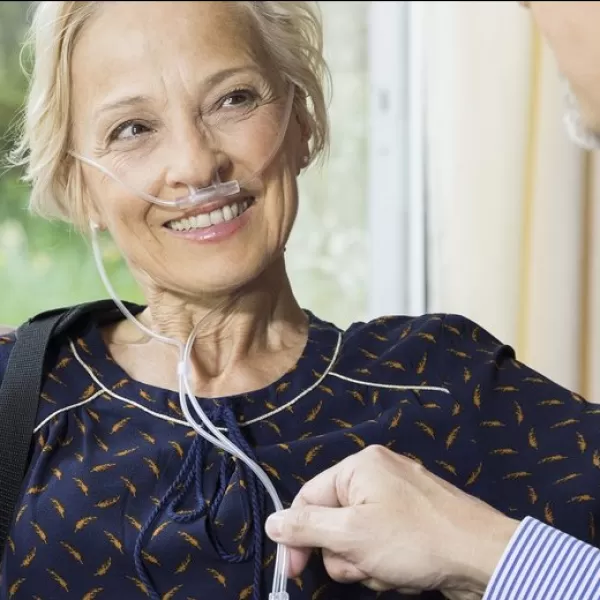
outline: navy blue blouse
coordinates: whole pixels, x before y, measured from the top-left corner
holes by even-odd
[[[303,483],[345,457],[373,444],[381,444],[421,462],[427,469],[517,519],[530,515],[596,546],[600,501],[600,409],[516,361],[512,350],[469,319],[454,315],[394,316],[352,325],[345,331],[310,314],[309,340],[296,367],[268,387],[241,396],[199,400],[216,424],[254,456],[270,476],[285,505],[290,504]],[[1,569],[1,599],[180,599],[261,600],[269,597],[276,547],[263,533],[264,519],[274,509],[262,486],[244,465],[211,446],[185,423],[176,393],[133,381],[110,356],[99,329],[93,325],[64,345],[47,375],[40,403],[31,465],[27,472]],[[341,585],[330,580],[316,552],[305,574],[289,583],[290,600],[360,600],[401,597],[393,592],[378,594],[357,585]],[[0,375],[4,369],[14,338],[0,338]],[[440,598],[436,592],[421,597]]]

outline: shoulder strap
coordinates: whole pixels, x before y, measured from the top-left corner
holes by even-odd
[[[38,403],[44,379],[45,359],[51,340],[64,334],[85,316],[95,313],[101,315],[117,310],[113,301],[101,301],[48,311],[34,317],[18,328],[16,341],[11,351],[0,389],[0,561],[13,518],[15,507],[19,497],[23,478],[28,465],[31,441],[38,409]],[[141,308],[134,305],[127,305],[134,312],[138,312]]]

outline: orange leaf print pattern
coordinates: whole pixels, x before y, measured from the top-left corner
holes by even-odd
[[[600,410],[514,359],[514,351],[468,320],[454,315],[425,315],[417,318],[392,316],[357,324],[341,336],[329,324],[319,324],[328,340],[309,338],[303,357],[272,385],[232,397],[202,399],[216,425],[230,438],[243,437],[281,495],[284,507],[289,507],[300,488],[320,472],[375,444],[406,456],[457,487],[492,502],[501,512],[518,518],[525,513],[597,544],[597,516],[600,512],[600,495],[596,485],[600,468]],[[255,516],[252,502],[256,481],[243,463],[209,444],[181,419],[178,394],[130,379],[107,354],[99,331],[81,336],[88,354],[76,343],[58,353],[55,367],[44,382],[32,455],[32,469],[24,484],[5,558],[8,567],[2,590],[10,599],[72,597],[81,600],[103,600],[122,591],[123,597],[186,600],[224,596],[241,600],[261,600],[268,595],[268,572],[262,573],[260,590],[253,586],[256,569],[273,569],[276,553],[262,530],[264,548],[254,557],[254,534],[262,528],[266,511]],[[323,600],[343,593],[310,563],[305,576],[288,581],[295,600]],[[137,572],[134,557],[136,549],[146,576]],[[233,558],[232,562],[218,559],[221,551]],[[394,595],[383,591],[376,597],[386,600]]]
[[[98,577],[101,577],[107,574],[112,564],[112,560],[110,557],[96,570],[97,571],[93,574]]]
[[[349,438],[361,449],[366,447],[366,442],[361,438],[357,435],[353,433],[346,433],[345,436]]]
[[[206,569],[214,578],[218,583],[224,587],[227,587],[227,582],[225,576],[220,572],[214,569],[210,568]]]
[[[189,544],[196,548],[196,549],[201,550],[201,546],[199,541],[189,533],[182,531],[178,531],[179,535]]]
[[[104,533],[111,545],[116,549],[122,554],[124,554],[124,550],[122,542],[113,534],[105,530]]]
[[[397,428],[400,423],[402,415],[402,408],[398,409],[390,422],[389,429],[393,429]]]
[[[446,449],[450,449],[456,440],[458,436],[458,434],[460,430],[460,426],[456,426],[449,434],[446,440]]]
[[[25,568],[29,567],[33,561],[35,557],[37,552],[37,548],[35,547],[26,555],[21,564],[22,567]]]
[[[144,457],[144,461],[148,466],[156,478],[157,480],[160,476],[160,470],[158,466],[153,460],[146,457]]]
[[[308,451],[305,457],[305,465],[307,465],[311,463],[315,458],[324,446],[320,445],[319,445],[312,448],[312,449]]]
[[[481,406],[481,386],[478,384],[475,388],[475,390],[473,394],[473,403],[475,407],[479,409]]]
[[[9,588],[9,599],[11,599],[18,593],[19,589],[26,580],[25,578],[20,578],[15,581]]]
[[[40,526],[38,523],[32,521],[31,524],[36,534],[43,543],[46,544],[48,543],[48,538],[45,532]]]
[[[90,517],[85,517],[77,521],[75,525],[75,532],[78,532],[82,530],[97,519],[97,517],[93,516],[88,516]]]
[[[266,471],[268,475],[278,480],[282,479],[281,478],[278,472],[275,468],[270,465],[265,463],[261,463],[262,468]]]
[[[137,589],[147,596],[149,597],[149,593],[147,588],[145,584],[136,577],[131,576],[127,576],[127,579],[133,582]]]
[[[69,589],[67,581],[56,572],[55,570],[51,569],[46,569],[49,574],[52,578],[64,591],[69,592]]]
[[[425,352],[423,356],[419,362],[416,371],[417,375],[422,375],[425,371],[427,363],[427,352]]]
[[[23,505],[19,510],[15,518],[15,522],[18,523],[24,513],[27,509],[27,505]]]
[[[67,542],[61,541],[60,544],[68,553],[74,560],[81,564],[83,564],[83,560],[82,555],[79,551],[74,548],[69,544]]]
[[[161,600],[172,600],[180,589],[184,586],[180,585],[177,585],[172,588],[162,596]]]
[[[322,401],[319,401],[317,405],[311,410],[306,418],[305,422],[310,422],[315,420],[319,414],[321,410],[323,403]]]
[[[113,435],[118,432],[125,427],[130,420],[130,417],[127,417],[120,420],[116,423],[113,426],[110,431],[110,434]]]
[[[480,463],[478,467],[471,473],[467,480],[466,485],[466,486],[470,486],[474,484],[479,478],[480,475],[482,471],[482,463]]]
[[[435,439],[435,435],[434,431],[432,427],[426,423],[421,421],[417,421],[416,424],[423,432],[433,439]]]
[[[175,571],[175,574],[181,574],[186,572],[188,568],[191,563],[191,555],[187,554],[186,558],[179,564]]]

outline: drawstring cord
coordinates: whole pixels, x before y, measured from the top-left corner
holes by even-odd
[[[192,444],[176,478],[151,513],[138,534],[134,551],[134,562],[138,577],[146,588],[151,600],[161,600],[143,562],[142,547],[146,535],[160,515],[166,510],[167,517],[175,522],[187,524],[206,517],[206,532],[220,559],[232,564],[244,562],[254,557],[252,600],[261,600],[261,587],[263,552],[263,523],[265,516],[265,492],[255,474],[240,461],[222,455],[221,459],[216,492],[212,501],[204,496],[204,472],[207,455],[213,447],[211,443],[198,434]],[[241,493],[244,520],[248,525],[244,538],[251,534],[252,540],[247,548],[243,548],[244,539],[239,542],[244,552],[228,552],[219,540],[215,530],[216,517],[237,464],[241,470],[240,485],[243,481],[247,487],[247,493]],[[214,408],[209,417],[214,424],[222,419],[227,428],[230,439],[248,456],[256,462],[256,458],[252,449],[243,435],[231,408],[222,404]],[[181,512],[177,510],[193,485],[196,507],[190,511]]]

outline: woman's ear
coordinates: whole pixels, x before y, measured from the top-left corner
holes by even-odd
[[[98,231],[105,231],[107,228],[103,218],[95,204],[89,196],[90,195],[85,191],[83,201],[85,204],[85,208],[84,206],[86,220],[95,227]]]
[[[306,115],[297,113],[296,114],[296,119],[300,132],[300,141],[303,146],[308,150],[308,145],[312,135],[311,129]]]
[[[299,157],[298,174],[306,167],[307,167],[310,161],[310,148],[309,144],[311,137],[311,130],[307,120],[304,116],[296,112],[296,120],[300,134],[298,155]]]
[[[99,208],[94,201],[89,191],[80,162],[74,162],[68,175],[65,193],[67,197],[72,198],[72,219],[82,227],[88,227],[94,224],[95,228],[100,231],[106,231],[105,219],[102,216]]]
[[[310,161],[310,154],[307,148],[305,152],[302,148],[298,155],[297,165],[296,170],[296,175],[299,176],[303,169],[307,167]]]

